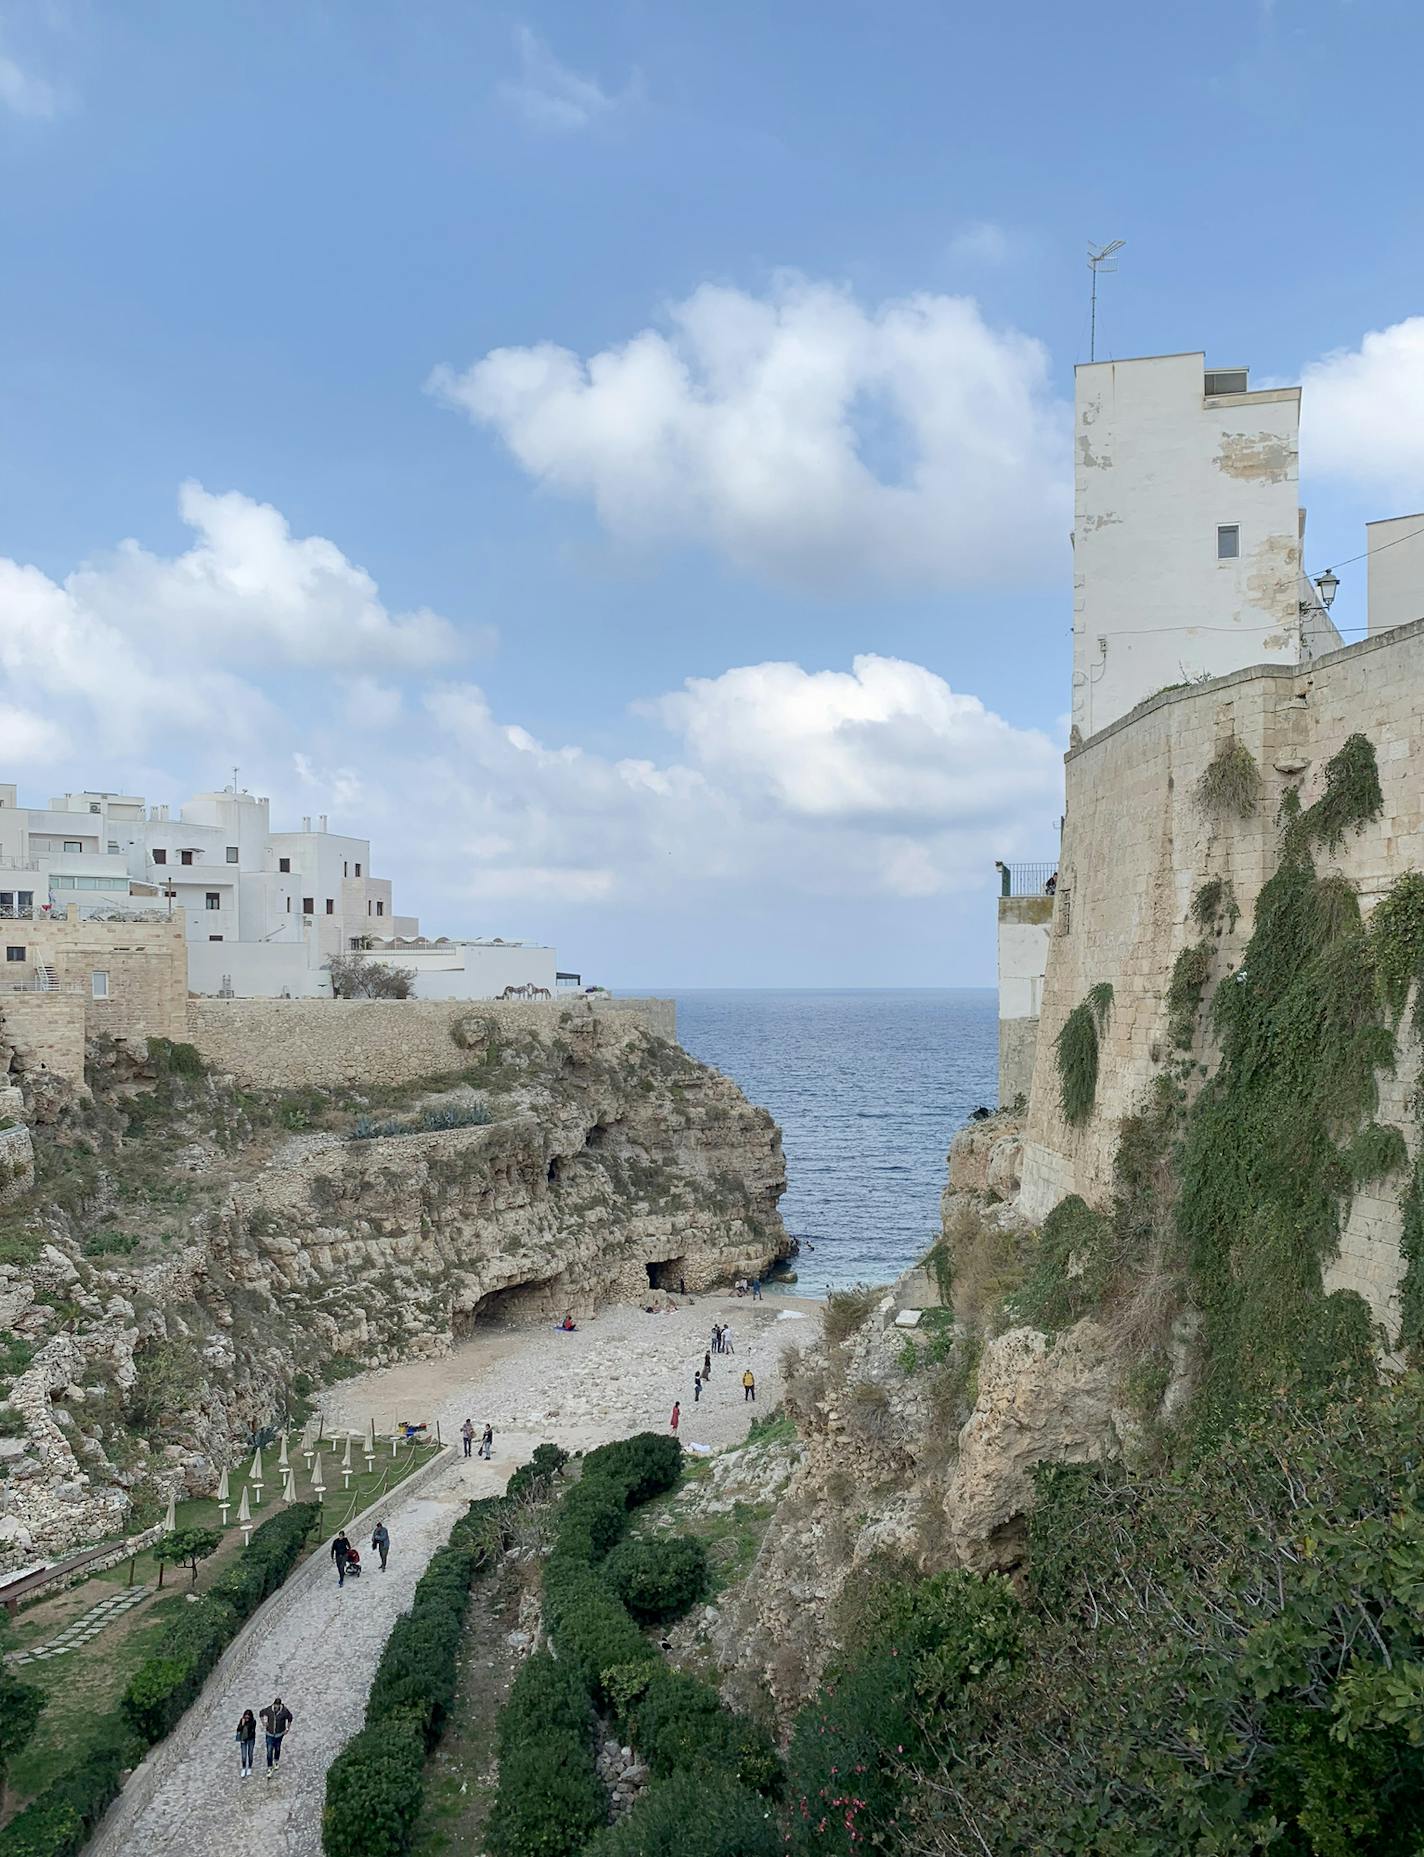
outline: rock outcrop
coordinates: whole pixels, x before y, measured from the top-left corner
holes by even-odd
[[[545,1035],[528,1029],[466,1071],[394,1101],[387,1090],[363,1117],[359,1100],[307,1092],[272,1107],[205,1077],[176,1081],[173,1114],[135,1116],[156,1100],[154,1079],[104,1071],[113,1054],[94,1053],[95,1100],[58,1127],[73,1186],[32,1191],[6,1213],[34,1254],[0,1266],[0,1314],[10,1334],[8,1473],[0,1486],[0,1566],[76,1548],[129,1527],[136,1498],[209,1491],[221,1466],[335,1363],[377,1365],[441,1352],[491,1322],[587,1313],[602,1302],[759,1272],[789,1248],[777,1207],[786,1180],[779,1131],[731,1082],[634,1021],[573,1011]]]

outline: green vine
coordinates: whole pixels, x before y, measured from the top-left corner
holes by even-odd
[[[1383,812],[1383,799],[1374,747],[1366,736],[1353,733],[1325,766],[1323,795],[1299,817],[1299,827],[1306,842],[1322,844],[1328,851],[1337,851],[1350,831],[1359,831]]]
[[[1194,1042],[1202,994],[1210,975],[1212,956],[1212,942],[1204,940],[1180,950],[1173,967],[1166,998],[1169,1015],[1168,1027],[1171,1043],[1178,1050],[1189,1050]]]
[[[1198,805],[1206,812],[1228,812],[1244,819],[1253,818],[1258,808],[1262,787],[1261,774],[1255,759],[1244,743],[1233,735],[1218,750],[1199,778],[1196,788]]]
[[[1113,988],[1109,982],[1100,982],[1091,988],[1083,1000],[1067,1016],[1055,1042],[1055,1052],[1060,1088],[1060,1107],[1065,1120],[1071,1125],[1081,1125],[1090,1118],[1095,1103],[1099,1064],[1100,1040],[1113,999]]]
[[[1214,876],[1205,881],[1194,896],[1191,909],[1193,919],[1203,931],[1220,933],[1220,921],[1225,918],[1227,932],[1235,932],[1240,913],[1231,879]]]
[[[1368,927],[1378,990],[1386,1011],[1397,1026],[1403,1017],[1413,988],[1412,1024],[1417,1036],[1424,1039],[1424,875],[1412,871],[1401,876],[1375,907]],[[1402,1201],[1401,1253],[1405,1266],[1400,1287],[1401,1320],[1397,1344],[1417,1366],[1424,1361],[1424,1077],[1416,1079],[1412,1104],[1416,1130],[1416,1157]]]

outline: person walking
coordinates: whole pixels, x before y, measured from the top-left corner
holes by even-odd
[[[254,1713],[249,1709],[243,1711],[238,1723],[235,1736],[240,1756],[240,1778],[245,1779],[251,1776],[254,1764],[257,1723]]]
[[[680,1402],[675,1401],[671,1412],[670,1423],[671,1430],[674,1436],[677,1434],[680,1421]]]
[[[748,1402],[755,1403],[755,1378],[752,1370],[749,1365],[742,1376],[742,1382],[744,1389],[744,1403]]]
[[[383,1518],[374,1526],[371,1543],[372,1550],[379,1555],[380,1569],[385,1572],[390,1545],[390,1537]]]
[[[487,1422],[484,1428],[480,1446],[480,1456],[487,1461],[491,1460],[494,1437],[491,1425]]]
[[[694,1372],[694,1404],[699,1403],[702,1390],[702,1376],[700,1371]]]
[[[735,1353],[731,1328],[729,1323],[723,1327],[721,1335],[722,1351],[729,1356]]]
[[[293,1715],[278,1696],[260,1713],[265,1732],[266,1765],[267,1777],[271,1778],[274,1768],[280,1764],[283,1740],[293,1721]]]
[[[704,1360],[702,1372],[702,1378],[704,1385],[710,1380],[711,1364],[711,1357],[709,1352],[704,1355]]]
[[[463,1453],[466,1458],[470,1458],[472,1454],[474,1435],[474,1428],[472,1420],[467,1417],[461,1429],[461,1434],[463,1442]]]
[[[332,1560],[338,1572],[338,1585],[344,1587],[350,1552],[350,1542],[343,1529],[333,1540],[330,1551]]]
[[[762,1294],[761,1281],[759,1278],[752,1281],[752,1298],[757,1301],[762,1300]]]

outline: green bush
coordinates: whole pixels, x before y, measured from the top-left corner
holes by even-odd
[[[577,1673],[568,1663],[555,1660],[548,1652],[539,1652],[527,1659],[518,1672],[505,1705],[500,1712],[497,1729],[498,1749],[501,1757],[536,1736],[561,1735],[576,1741],[587,1741],[593,1732],[594,1718],[586,1690]]]
[[[707,1587],[708,1568],[705,1548],[697,1538],[670,1538],[655,1540],[625,1540],[612,1550],[602,1570],[612,1589],[635,1618],[646,1623],[662,1623],[684,1615],[704,1594]]]
[[[1100,1038],[1113,1002],[1113,988],[1109,982],[1100,982],[1091,988],[1083,1000],[1067,1015],[1055,1041],[1055,1058],[1059,1081],[1061,1114],[1070,1125],[1081,1125],[1091,1117],[1095,1103],[1099,1064]]]
[[[613,1480],[622,1486],[626,1507],[638,1506],[675,1486],[681,1474],[682,1450],[679,1441],[671,1435],[646,1431],[591,1450],[584,1458],[583,1476]]]
[[[780,1831],[768,1802],[722,1775],[701,1773],[680,1773],[652,1783],[622,1823],[604,1830],[587,1848],[587,1857],[773,1857],[784,1848]]]
[[[529,1463],[518,1468],[508,1482],[505,1493],[508,1499],[514,1500],[530,1494],[541,1494],[547,1491],[568,1461],[568,1454],[553,1443],[543,1443],[536,1448]]]
[[[662,1666],[632,1710],[629,1727],[635,1743],[654,1774],[665,1777],[681,1771],[713,1769],[754,1790],[764,1792],[777,1788],[781,1778],[781,1766],[771,1739],[760,1725],[727,1709],[714,1688],[699,1678]]]
[[[500,1762],[499,1791],[484,1830],[484,1844],[493,1857],[576,1857],[606,1819],[607,1800],[587,1745],[550,1737],[512,1748]]]
[[[78,1857],[93,1829],[119,1791],[123,1773],[137,1764],[145,1750],[117,1715],[101,1716],[91,1731],[73,1751],[73,1763],[0,1832],[0,1857]]]
[[[418,1720],[396,1715],[362,1729],[340,1752],[328,1770],[322,1821],[322,1848],[328,1857],[404,1857],[422,1804],[425,1745]]]
[[[577,1671],[587,1690],[600,1706],[607,1700],[602,1681],[603,1672],[613,1667],[657,1658],[658,1652],[643,1635],[598,1569],[578,1560],[552,1558],[546,1570],[544,1585],[545,1622],[559,1659],[567,1659]]]

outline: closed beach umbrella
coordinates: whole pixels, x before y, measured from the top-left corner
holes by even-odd
[[[281,1434],[278,1462],[278,1467],[284,1471],[289,1467],[287,1435],[285,1431]]]
[[[240,1499],[237,1517],[239,1524],[250,1524],[251,1518],[248,1490],[244,1486]]]
[[[297,1500],[296,1493],[295,1473],[293,1467],[288,1464],[285,1473],[282,1496],[284,1502],[293,1503]]]
[[[166,1531],[173,1531],[176,1527],[176,1498],[174,1494],[170,1494],[164,1520],[164,1527]]]
[[[224,1467],[221,1473],[215,1499],[220,1503],[226,1503],[230,1501],[230,1475],[228,1467]]]

